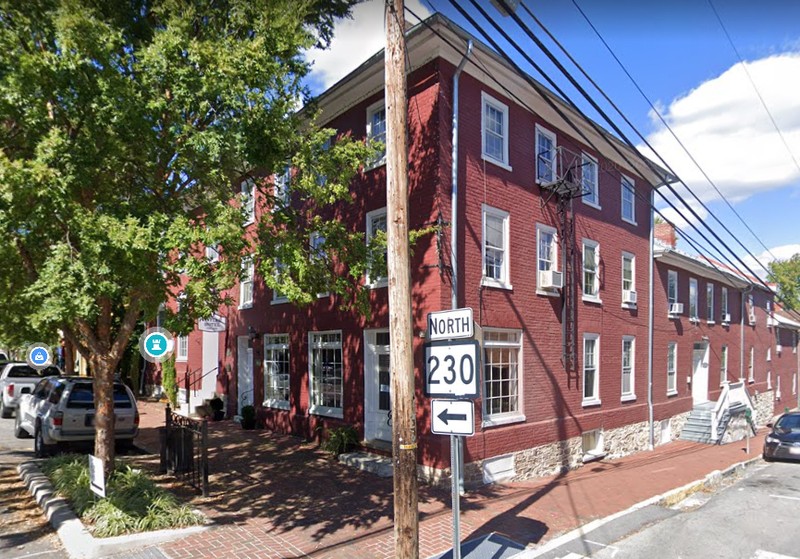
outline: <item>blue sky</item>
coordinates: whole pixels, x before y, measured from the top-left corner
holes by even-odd
[[[737,211],[775,257],[786,258],[800,251],[800,229],[794,225],[800,213],[800,112],[800,1],[788,0],[711,0],[747,67],[745,72],[708,0],[673,0],[666,2],[627,0],[575,0],[717,187],[728,197]],[[701,199],[755,255],[769,259],[763,246],[740,223],[659,121],[570,0],[522,0],[549,29]],[[310,84],[316,93],[337,80],[383,46],[383,1],[369,0],[356,8],[353,20],[340,23],[331,51],[308,53],[315,64]],[[481,39],[481,35],[445,0],[406,0],[406,5],[421,16],[439,11]],[[501,19],[497,19],[538,63],[560,84],[567,83],[510,18]],[[745,253],[698,205],[694,207],[731,247]],[[520,7],[518,13],[566,65],[566,58],[538,29]],[[571,88],[564,89],[594,119],[608,127]],[[779,136],[757,94],[763,98],[784,139]],[[499,14],[487,0],[479,0],[489,14]],[[487,30],[491,29],[474,9],[468,10]],[[669,211],[667,216],[686,228],[681,218]],[[642,144],[627,128],[623,128],[635,143]],[[516,57],[541,82],[542,77]],[[614,121],[622,126],[622,118],[614,114]],[[470,2],[460,0],[465,9]]]

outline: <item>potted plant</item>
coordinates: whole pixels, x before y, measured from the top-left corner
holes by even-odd
[[[219,421],[224,419],[224,402],[220,397],[215,395],[209,402],[212,412],[212,417],[214,421]]]
[[[250,430],[255,428],[256,422],[256,411],[254,406],[250,405],[244,405],[241,410],[241,424],[242,428]]]

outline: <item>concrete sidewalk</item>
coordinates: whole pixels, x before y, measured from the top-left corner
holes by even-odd
[[[216,558],[221,556],[233,558],[386,558],[394,556],[392,518],[392,480],[348,468],[329,458],[315,446],[294,438],[261,431],[244,431],[231,420],[210,424],[210,444],[211,498],[192,501],[213,521],[213,529],[158,547],[161,552],[172,559]],[[462,499],[461,542],[494,532],[527,546],[539,547],[559,536],[595,520],[619,513],[638,503],[701,479],[710,473],[759,456],[763,435],[752,439],[750,453],[745,452],[744,443],[715,446],[684,442],[675,442],[622,459],[597,462],[557,476],[531,481],[489,486],[468,494]],[[425,486],[420,487],[420,557],[430,557],[452,547],[452,522],[449,491]],[[143,402],[140,408],[142,435],[139,443],[157,452],[157,427],[163,425],[163,404]]]

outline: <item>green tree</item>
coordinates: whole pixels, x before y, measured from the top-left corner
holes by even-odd
[[[800,310],[800,254],[795,254],[791,258],[784,260],[777,260],[769,263],[770,281],[777,283],[779,293],[785,306],[790,306],[794,310]]]
[[[227,301],[224,294],[241,274],[242,257],[253,253],[265,278],[295,302],[307,302],[320,291],[348,294],[354,283],[343,281],[341,271],[355,278],[364,270],[364,237],[342,227],[333,208],[350,198],[349,181],[372,151],[362,143],[313,127],[314,109],[294,110],[309,98],[302,80],[311,69],[301,53],[314,45],[328,46],[335,19],[349,15],[351,0],[0,0],[0,259],[0,337],[17,342],[52,337],[59,328],[88,361],[96,380],[96,452],[110,472],[114,466],[112,378],[138,321],[153,319],[161,302],[182,293],[181,311],[167,319],[175,332],[187,332],[196,316],[207,316]],[[242,237],[246,211],[236,194],[243,178],[251,178],[277,211],[265,210],[258,240]],[[291,186],[292,208],[276,203],[266,177],[289,163],[297,168]],[[311,250],[306,234],[319,231],[325,245]],[[220,257],[215,262],[203,256],[206,245],[218,246]]]

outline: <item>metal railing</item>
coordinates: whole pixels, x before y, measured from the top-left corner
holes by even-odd
[[[169,473],[181,480],[187,482],[205,497],[209,495],[208,440],[208,420],[205,418],[197,420],[175,413],[167,403],[165,410],[165,425],[161,442],[161,458],[160,469],[162,473]]]
[[[184,387],[186,394],[186,402],[184,403],[190,404],[190,390],[196,390],[196,385],[203,380],[206,376],[219,370],[219,367],[217,366],[201,375],[199,378],[192,380],[193,377],[197,372],[202,370],[202,367],[190,372],[185,375],[184,380]]]

